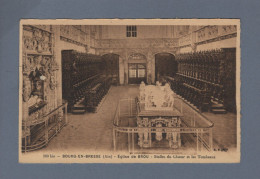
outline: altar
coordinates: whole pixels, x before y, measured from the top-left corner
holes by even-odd
[[[136,101],[137,101],[137,125],[139,128],[144,130],[139,130],[138,135],[138,145],[142,148],[148,148],[152,147],[152,140],[160,141],[164,139],[168,140],[169,147],[175,149],[181,147],[181,137],[179,131],[178,133],[178,128],[181,127],[181,118],[182,114],[178,110],[174,108],[173,103],[174,105],[174,94],[169,85],[170,84],[165,84],[163,87],[158,81],[156,85],[146,85],[142,82],[139,89],[140,91],[139,96]],[[167,131],[167,128],[177,128],[172,133],[172,129]],[[155,127],[155,130],[150,129]]]

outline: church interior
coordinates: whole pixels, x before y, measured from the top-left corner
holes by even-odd
[[[115,151],[135,153],[179,153],[203,151],[217,151],[221,150],[230,151],[237,148],[236,66],[237,27],[233,25],[209,25],[205,26],[189,25],[130,25],[22,25],[22,43],[21,70],[20,77],[22,82],[20,100],[22,108],[20,126],[21,152],[26,153],[49,151],[53,152],[80,151]]]

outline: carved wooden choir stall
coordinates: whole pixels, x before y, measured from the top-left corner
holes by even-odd
[[[165,77],[166,80],[171,83],[171,85],[174,91],[202,111],[206,111],[210,110],[215,113],[226,113],[227,110],[235,113],[236,108],[235,95],[235,72],[236,48],[226,48],[228,49],[223,49],[207,51],[191,53],[186,53],[177,55],[176,58],[178,62],[178,73],[173,77]]]
[[[104,96],[108,91],[111,85],[112,77],[110,74],[106,73],[106,64],[107,62],[97,55],[82,53],[72,50],[63,50],[62,53],[62,82],[62,91],[63,97],[68,103],[68,111],[75,113],[84,113],[88,109],[94,112]]]

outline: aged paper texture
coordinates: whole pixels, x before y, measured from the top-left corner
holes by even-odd
[[[240,128],[240,19],[84,19],[80,20],[62,19],[57,20],[23,19],[20,23],[19,93],[19,162],[24,163],[239,163],[241,143]]]

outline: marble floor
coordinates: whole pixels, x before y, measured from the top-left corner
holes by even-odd
[[[58,135],[51,140],[47,147],[35,152],[56,152],[54,151],[64,152],[73,150],[106,151],[113,151],[113,145],[112,141],[113,137],[112,131],[113,127],[113,120],[118,100],[121,98],[133,97],[137,96],[138,92],[138,86],[132,85],[128,86],[112,86],[109,91],[102,103],[97,113],[86,113],[82,115],[76,115],[68,114],[69,123],[62,130]],[[236,115],[231,113],[223,114],[214,114],[209,112],[204,114],[214,123],[213,134],[213,138],[214,148],[232,148],[236,147],[236,124]],[[127,149],[127,143],[122,141],[120,149]],[[189,140],[187,136],[187,140]]]

